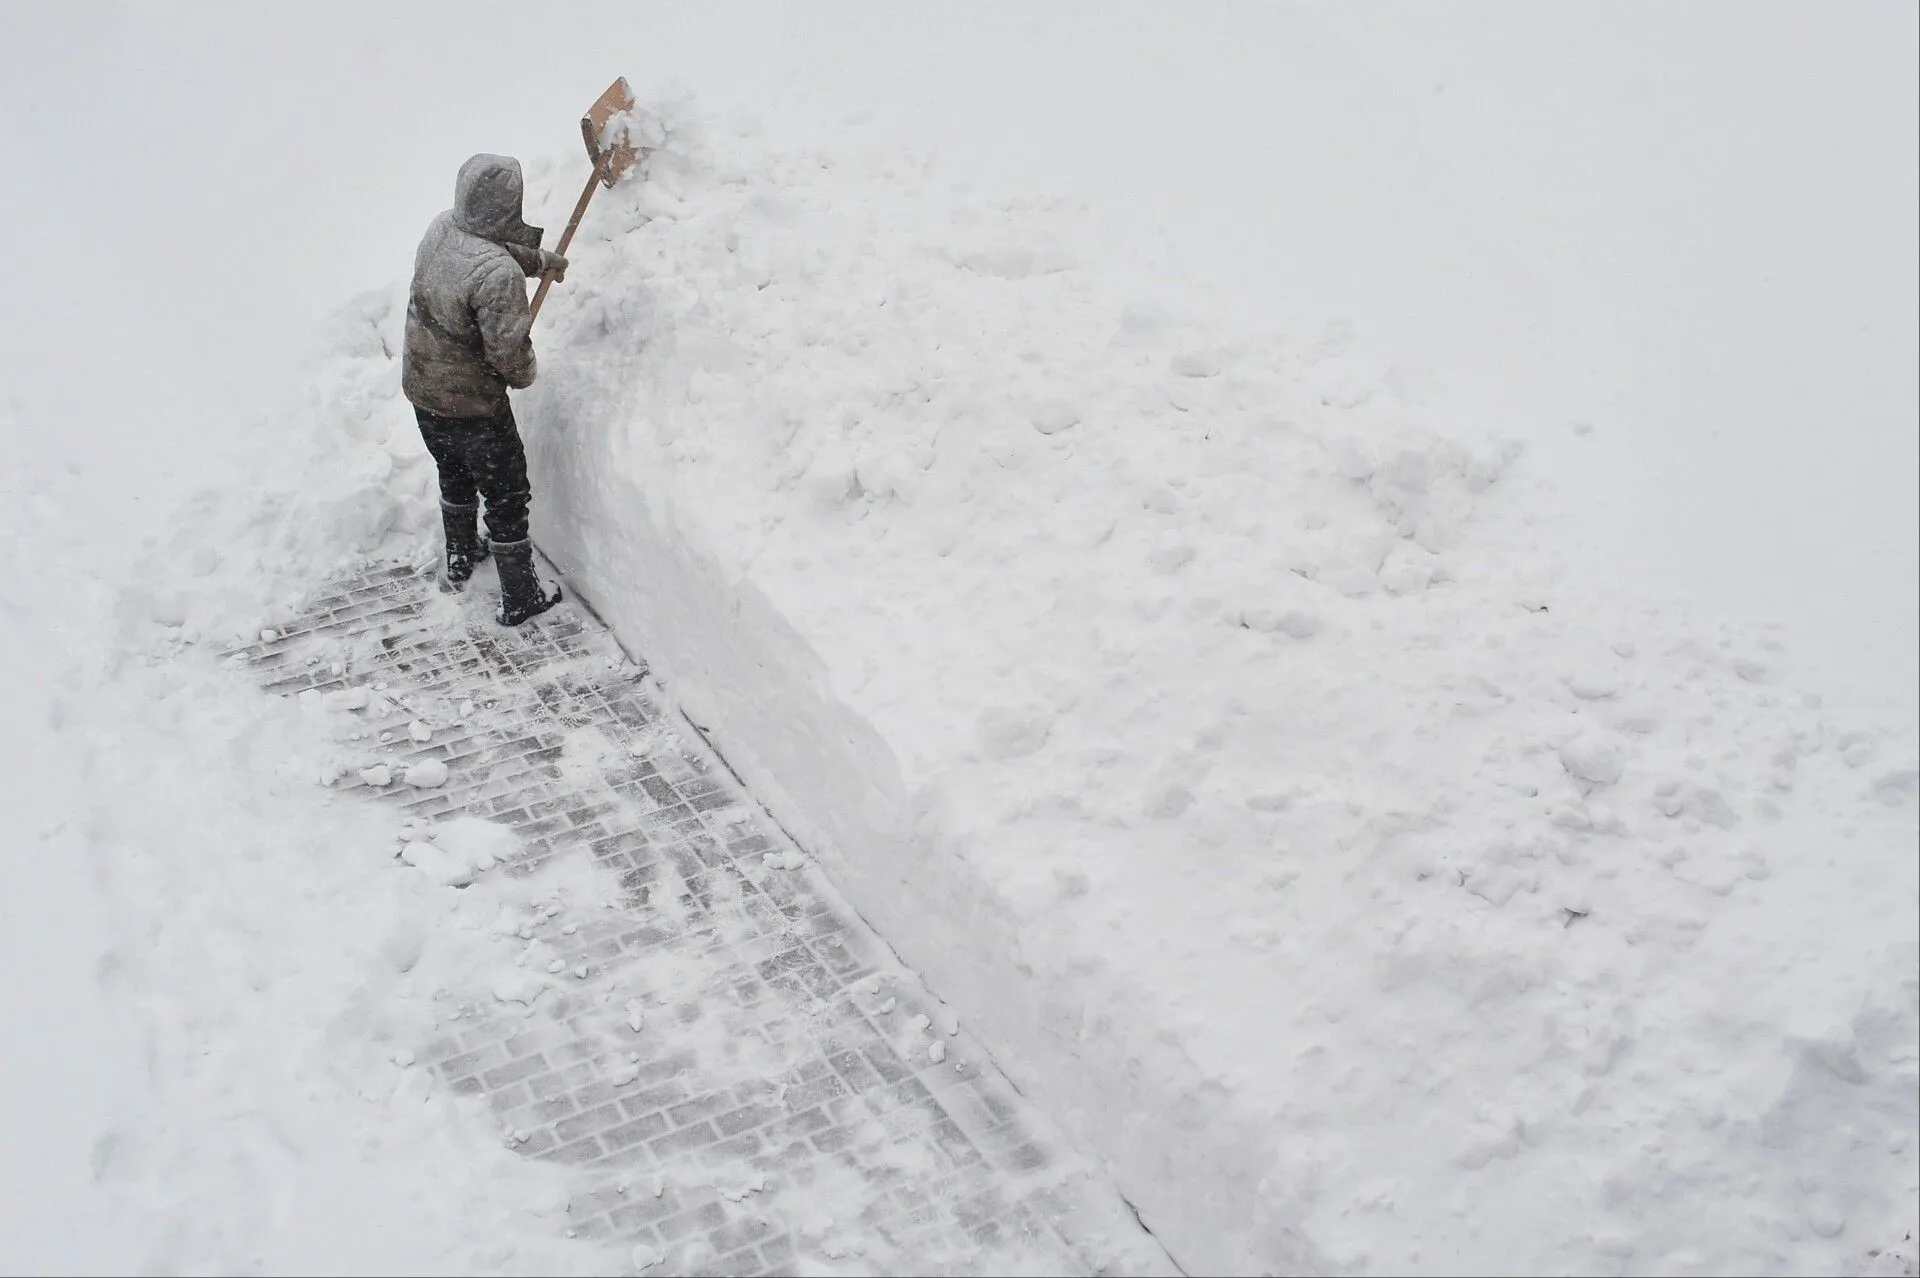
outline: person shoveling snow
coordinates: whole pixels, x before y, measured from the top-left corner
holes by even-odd
[[[481,153],[464,162],[457,176],[454,207],[434,218],[419,246],[409,294],[401,384],[438,471],[448,583],[458,590],[489,553],[495,559],[501,588],[500,624],[513,627],[552,608],[562,598],[558,586],[549,591],[537,577],[528,527],[530,492],[524,449],[507,391],[529,387],[537,376],[530,334],[533,316],[523,281],[532,277],[564,278],[568,260],[539,246],[543,231],[522,221],[523,175],[516,159]],[[478,522],[480,497],[485,496],[487,537],[480,536]]]
[[[449,587],[459,590],[489,553],[495,560],[501,587],[500,624],[513,627],[552,608],[561,599],[561,589],[542,586],[535,569],[528,527],[529,487],[525,452],[507,391],[531,386],[537,372],[530,330],[552,283],[564,280],[568,264],[565,254],[597,185],[612,186],[633,168],[644,149],[627,137],[635,105],[626,78],[618,78],[591,104],[579,122],[592,169],[555,252],[541,248],[542,231],[523,220],[524,183],[519,163],[511,157],[483,154],[469,157],[456,178],[454,207],[434,219],[417,250],[407,307],[401,384],[438,471]],[[487,539],[478,532],[480,497],[486,500]],[[542,281],[530,303],[523,289],[526,278]]]

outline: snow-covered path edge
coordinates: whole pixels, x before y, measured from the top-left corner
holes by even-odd
[[[907,790],[892,749],[877,730],[832,692],[822,657],[749,579],[734,578],[679,533],[690,514],[659,506],[603,451],[604,441],[572,439],[565,422],[540,417],[537,395],[527,419],[530,467],[537,492],[534,538],[578,593],[633,651],[644,652],[665,694],[702,732],[791,836],[826,865],[837,886],[936,992],[973,1024],[1012,1080],[1108,1171],[1159,1240],[1187,1272],[1302,1272],[1325,1267],[1256,1172],[1267,1160],[1262,1126],[1237,1114],[1223,1090],[1208,1084],[1176,1044],[1144,1024],[1089,1017],[1087,1008],[1125,1004],[1125,992],[1086,988],[1106,975],[1027,959],[1009,907],[954,848],[928,795]]]

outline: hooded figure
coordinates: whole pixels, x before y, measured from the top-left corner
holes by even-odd
[[[483,417],[507,406],[507,388],[526,388],[535,379],[536,363],[529,336],[531,320],[524,280],[551,268],[564,273],[564,260],[539,248],[543,231],[522,221],[523,182],[519,163],[511,157],[481,154],[467,160],[457,175],[454,207],[435,218],[417,250],[408,308],[402,368],[402,390],[415,406],[439,417]]]
[[[564,279],[566,259],[539,247],[543,231],[522,221],[523,179],[516,159],[484,154],[471,157],[457,173],[454,208],[435,217],[418,247],[409,296],[402,363],[402,387],[439,471],[448,585],[459,589],[489,552],[495,557],[502,588],[501,624],[515,625],[552,607],[561,597],[557,588],[549,594],[536,577],[526,523],[530,495],[524,451],[506,392],[530,386],[536,373],[526,279],[547,272]],[[478,533],[479,500],[484,494],[490,543]]]

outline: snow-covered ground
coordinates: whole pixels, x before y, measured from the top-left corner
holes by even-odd
[[[544,481],[537,531],[895,943],[1121,1180],[1175,1254],[1197,1267],[1858,1269],[1914,1227],[1914,131],[1911,8],[1811,11],[1471,10],[1445,25],[1418,12],[1098,10],[624,13],[530,61],[519,7],[450,24],[431,11],[229,17],[217,30],[92,9],[7,16],[8,220],[33,245],[6,311],[8,764],[7,937],[10,1021],[31,1028],[7,1062],[11,1268],[541,1267],[553,1185],[443,1107],[397,1116],[367,1100],[354,1017],[374,981],[362,959],[412,908],[387,887],[385,836],[281,775],[301,730],[171,651],[169,632],[222,641],[348,547],[406,551],[430,521],[419,451],[392,391],[393,286],[458,157],[483,148],[528,156],[555,225],[577,180],[565,122],[612,71],[694,86],[647,186],[602,196],[541,334],[545,380],[525,402]],[[285,383],[323,313],[370,287],[328,330],[289,414]],[[526,89],[477,102],[445,90],[481,71]],[[121,91],[70,99],[75,66]]]
[[[9,1037],[3,1060],[8,1135],[0,1223],[7,1272],[419,1272],[577,1269],[564,1246],[564,1194],[548,1171],[513,1156],[447,1097],[400,1086],[383,1049],[402,972],[387,958],[395,939],[444,929],[445,906],[393,879],[391,817],[325,801],[312,779],[326,743],[314,726],[190,650],[151,620],[151,596],[132,596],[112,541],[88,535],[85,450],[10,415],[3,422],[11,491],[0,539],[11,562],[4,593],[9,721],[4,942]]]

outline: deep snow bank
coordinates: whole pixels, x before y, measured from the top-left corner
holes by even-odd
[[[1914,748],[1908,721],[1840,716],[1782,683],[1787,661],[1769,640],[1591,596],[1557,565],[1532,495],[1502,490],[1512,450],[1463,447],[1422,418],[1417,388],[1355,356],[1338,330],[1303,343],[1213,332],[1112,296],[1071,266],[1071,211],[969,202],[911,158],[783,155],[669,108],[644,124],[666,138],[643,183],[601,195],[542,333],[542,381],[521,401],[537,472],[536,535],[859,905],[1117,1176],[1182,1263],[1208,1271],[1302,1266],[1835,1269],[1861,1264],[1912,1224],[1915,1203]],[[575,179],[565,167],[543,195],[556,222]]]
[[[1422,413],[1416,384],[1364,360],[1338,329],[1300,342],[1217,332],[1117,298],[1071,265],[1072,210],[972,202],[911,158],[783,156],[670,109],[647,183],[601,194],[541,326],[542,381],[520,401],[536,469],[536,535],[885,934],[1115,1176],[1189,1268],[1852,1270],[1912,1228],[1916,1064],[1914,746],[1909,711],[1835,708],[1791,688],[1791,665],[1767,638],[1592,594],[1554,555],[1552,525],[1509,449],[1459,444]],[[179,535],[142,608],[182,634],[244,634],[344,555],[432,555],[432,478],[397,388],[398,292],[366,297],[342,313],[304,430],[289,430],[260,506],[213,498]],[[563,218],[577,175],[531,166],[548,225]]]

